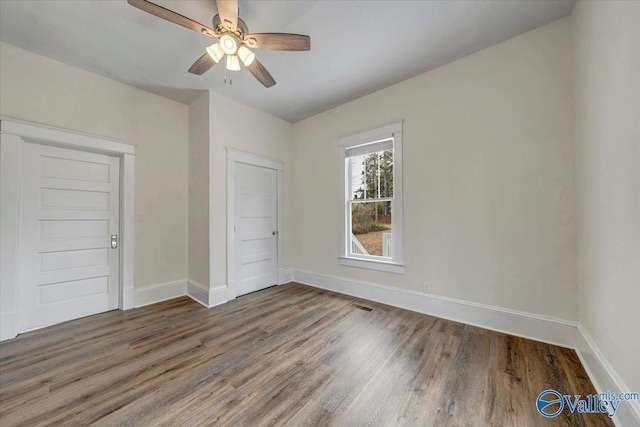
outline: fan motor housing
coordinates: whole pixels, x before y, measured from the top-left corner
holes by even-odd
[[[212,24],[213,28],[217,35],[224,34],[221,30],[223,27],[218,13],[212,18]],[[248,27],[246,23],[240,18],[238,18],[237,30],[235,32],[240,36],[248,34]]]

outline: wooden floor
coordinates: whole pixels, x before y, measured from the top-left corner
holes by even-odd
[[[251,294],[209,310],[185,297],[125,312],[114,311],[24,334],[0,345],[0,426],[5,427],[17,425],[225,425],[466,426],[613,425],[606,416],[569,414],[566,409],[557,419],[545,419],[535,410],[535,400],[539,392],[549,388],[568,393],[589,394],[595,391],[573,350],[557,347],[296,284],[288,284]]]

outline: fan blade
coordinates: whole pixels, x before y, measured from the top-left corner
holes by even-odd
[[[260,49],[278,50],[287,51],[306,51],[310,50],[310,37],[306,35],[279,33],[256,33],[252,34],[247,34],[244,38],[249,47]]]
[[[217,64],[206,51],[190,68],[188,71],[193,74],[201,75],[207,71],[211,68]]]
[[[229,30],[233,31],[237,28],[238,18],[238,4],[237,0],[216,0],[216,4],[222,25]]]
[[[256,59],[250,64],[250,65],[246,67],[256,79],[260,81],[266,88],[268,88],[276,84],[275,80],[262,64]]]
[[[215,36],[215,32],[210,28],[186,17],[170,10],[145,0],[128,0],[129,4],[141,10],[166,20],[203,34],[213,37]]]

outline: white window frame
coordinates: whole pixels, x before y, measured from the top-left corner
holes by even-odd
[[[341,203],[340,250],[339,261],[341,265],[401,274],[404,273],[403,240],[403,207],[402,158],[402,120],[378,128],[343,137],[340,141],[340,197]],[[393,167],[392,229],[393,237],[393,256],[391,260],[380,259],[380,257],[361,255],[350,254],[350,245],[351,229],[349,208],[351,177],[348,178],[345,150],[356,146],[383,140],[391,138],[394,140]]]

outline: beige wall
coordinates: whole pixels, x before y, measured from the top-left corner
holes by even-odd
[[[136,222],[135,287],[188,278],[213,288],[226,284],[226,146],[283,161],[285,197],[285,267],[418,290],[427,282],[433,294],[580,322],[631,391],[640,390],[640,376],[635,359],[640,352],[639,317],[640,285],[640,56],[637,52],[640,35],[640,2],[578,2],[571,18],[564,19],[293,125],[215,93],[208,92],[187,106],[0,42],[0,115],[137,143],[135,212],[144,213],[144,222]],[[405,234],[406,274],[399,275],[339,266],[339,138],[404,118]]]
[[[573,105],[570,20],[564,19],[295,124],[292,162],[293,238],[292,261],[294,268],[421,291],[428,281],[430,293],[570,320],[577,320],[572,126]],[[340,266],[338,261],[339,245],[339,139],[343,136],[400,119],[404,119],[404,229],[406,274],[400,275]]]
[[[210,247],[212,261],[210,275],[210,287],[227,286],[226,267],[226,159],[226,147],[232,148],[276,159],[284,163],[283,179],[285,201],[284,214],[285,230],[280,230],[284,243],[284,269],[290,267],[291,247],[289,188],[291,171],[290,157],[292,138],[292,125],[288,122],[235,101],[210,91],[210,140],[209,161],[211,166],[210,173],[210,239],[212,243]]]
[[[188,279],[196,282],[207,287],[209,286],[209,137],[209,92],[205,93],[189,105],[189,139],[188,168],[189,172],[188,193],[188,204],[189,208],[188,223]]]
[[[638,305],[640,301],[640,3],[615,1],[601,2],[580,2],[576,4],[572,17],[575,58],[575,89],[577,226],[580,323],[593,339],[607,360],[626,384],[628,391],[640,390],[640,370],[637,365],[640,352],[640,311]]]
[[[117,139],[136,144],[136,169],[135,210],[144,214],[144,222],[136,222],[135,245],[135,287],[141,287],[157,283],[185,279],[187,272],[187,184],[188,110],[187,106],[4,43],[0,43],[0,115]]]
[[[144,214],[144,222],[136,222],[135,287],[188,278],[213,288],[226,285],[226,146],[284,161],[285,211],[285,267],[418,290],[427,282],[433,294],[580,322],[632,392],[640,389],[640,372],[635,359],[640,352],[639,318],[640,285],[640,54],[640,2],[578,2],[571,17],[556,22],[293,125],[215,93],[208,92],[187,106],[0,42],[0,115],[136,143],[136,212]],[[339,266],[339,138],[400,119],[404,119],[405,233],[406,274],[399,275]]]

